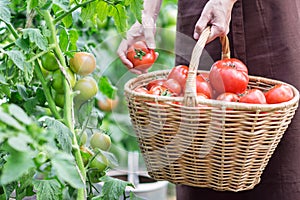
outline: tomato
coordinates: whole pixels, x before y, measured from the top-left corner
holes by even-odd
[[[80,146],[84,146],[86,144],[88,137],[88,135],[86,131],[80,132],[82,131],[78,129],[76,130],[75,131],[77,135],[79,147]]]
[[[139,41],[137,42],[131,46],[129,48],[127,52],[127,57],[132,63],[134,68],[144,71],[151,67],[155,61],[156,59],[156,55],[154,50],[147,47],[145,42],[143,41]]]
[[[61,94],[64,93],[64,88],[63,84],[64,78],[65,78],[60,70],[60,68],[53,73],[52,79],[53,77],[52,86],[53,88],[56,92]],[[70,81],[71,87],[73,88],[75,86],[76,82],[76,77],[74,73],[68,68],[67,67],[66,73],[67,71],[67,75]]]
[[[111,141],[110,136],[107,135],[107,134],[99,132],[95,132],[91,137],[90,142],[91,147],[94,149],[98,148],[104,151],[108,151],[111,145]]]
[[[35,162],[39,165],[43,164],[44,163],[48,160],[48,157],[46,153],[44,152],[39,152],[35,158],[34,159]]]
[[[196,75],[196,92],[198,93],[202,93],[208,97],[209,98],[213,97],[212,96],[212,89],[209,83],[204,79],[202,75],[198,75],[197,77]]]
[[[188,67],[184,65],[177,65],[179,66],[175,66],[170,72],[167,78],[168,79],[175,79],[182,87],[183,90],[185,87],[186,81],[188,74]]]
[[[248,74],[248,70],[244,63],[243,64],[240,60],[233,58],[227,58],[229,59],[220,60],[214,63],[211,68],[210,70],[209,77],[210,82],[213,88],[219,93],[229,92],[239,94],[239,93],[243,93],[247,88],[247,87],[249,80]]]
[[[290,100],[294,97],[293,90],[288,86],[283,84],[279,84],[277,85],[276,85],[268,91],[265,94],[266,100],[268,104],[273,104],[285,102]]]
[[[113,99],[106,97],[99,98],[97,101],[97,105],[100,110],[108,112],[112,111],[118,104],[119,100],[119,99],[116,95],[115,99]]]
[[[249,89],[251,90],[246,90],[245,93],[243,93],[239,100],[239,102],[245,103],[260,104],[266,104],[266,99],[263,92],[261,90],[257,89]]]
[[[85,76],[92,73],[95,70],[96,66],[96,60],[92,53],[85,52],[78,52],[74,54],[74,57],[69,60],[70,67],[73,72],[82,76]]]
[[[149,90],[148,90],[144,87],[138,87],[133,90],[139,93],[145,94],[149,94]]]
[[[238,102],[239,100],[239,96],[237,94],[233,93],[226,92],[221,94],[216,98],[218,100],[230,102]]]
[[[45,54],[41,57],[41,63],[44,69],[48,70],[49,71],[54,71],[58,69],[59,69],[59,64],[54,53],[50,52],[49,52]]]
[[[182,88],[180,84],[174,79],[169,79],[165,81],[162,85],[163,87],[167,89],[175,96],[177,96],[181,94]]]
[[[80,103],[82,103],[92,98],[97,94],[98,90],[98,86],[96,81],[91,77],[88,76],[81,79],[79,79],[74,87],[74,91],[79,91],[80,93],[74,97],[74,101]]]
[[[161,85],[155,85],[157,86],[153,86],[149,91],[149,94],[160,96],[172,96],[172,93],[165,87]]]
[[[148,91],[149,90],[154,86],[157,85],[163,85],[163,83],[167,80],[165,79],[158,79],[156,80],[150,81],[147,85],[146,87]]]
[[[87,147],[83,145],[81,146],[80,147],[80,152],[84,165],[86,166],[91,158],[92,158],[93,154],[93,152]]]
[[[64,101],[65,97],[64,99],[64,94],[62,94],[56,93],[54,99],[56,106],[61,107],[59,108],[63,108],[65,103]]]
[[[94,157],[90,163],[90,168],[94,168],[99,170],[100,171],[105,171],[103,170],[107,169],[109,162],[105,156],[103,155],[98,154],[98,155]]]

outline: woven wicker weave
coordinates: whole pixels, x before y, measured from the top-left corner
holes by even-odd
[[[193,186],[210,188],[222,191],[239,191],[251,189],[260,182],[260,177],[275,149],[292,119],[297,108],[299,99],[299,92],[293,86],[288,84],[294,90],[294,98],[288,102],[277,104],[250,104],[218,101],[209,99],[198,99],[196,94],[195,77],[198,72],[206,72],[197,70],[200,56],[209,34],[209,29],[206,29],[195,46],[192,56],[184,97],[176,97],[156,96],[134,92],[135,87],[144,86],[152,80],[168,77],[169,70],[163,70],[141,75],[128,81],[125,86],[125,94],[128,104],[131,120],[138,138],[140,148],[142,153],[150,176],[157,180],[167,180],[173,183]],[[250,76],[249,88],[258,88],[265,91],[282,82],[261,77]]]

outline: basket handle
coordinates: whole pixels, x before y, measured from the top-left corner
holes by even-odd
[[[207,27],[202,33],[193,50],[192,53],[187,79],[185,87],[183,103],[185,106],[194,107],[196,106],[197,102],[196,97],[197,99],[196,86],[196,77],[199,63],[202,52],[210,34],[210,27]],[[222,51],[221,58],[222,59],[230,58],[230,53],[229,40],[227,36],[227,35],[220,37],[220,42],[222,47]]]
[[[199,63],[202,52],[210,34],[210,27],[208,27],[201,33],[200,37],[197,42],[193,49],[191,57],[188,74],[185,87],[184,96],[183,102],[184,106],[195,107],[197,103],[196,96],[197,98],[196,89],[196,77]]]

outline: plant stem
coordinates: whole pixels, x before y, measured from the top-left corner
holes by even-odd
[[[77,163],[82,178],[85,185],[86,175],[85,170],[79,147],[74,129],[73,111],[73,99],[72,90],[70,85],[67,79],[66,72],[67,67],[64,56],[59,46],[56,36],[57,35],[55,27],[55,22],[52,18],[49,11],[47,10],[41,10],[40,12],[43,16],[49,29],[51,33],[51,35],[49,39],[49,43],[55,45],[54,49],[53,49],[60,63],[60,67],[62,72],[65,76],[66,80],[65,78],[63,82],[64,84],[65,99],[64,114],[64,119],[65,125],[69,127],[69,128],[73,134],[73,136],[72,141],[75,159]],[[84,200],[86,196],[86,192],[85,188],[86,187],[78,189],[78,191],[77,200]]]
[[[50,52],[48,51],[52,49],[56,46],[52,45],[50,45],[50,48],[49,46],[48,50],[40,52],[34,56],[30,58],[27,62],[29,62],[29,63],[34,61],[42,56],[48,52]]]
[[[67,16],[79,8],[84,6],[95,1],[96,0],[90,0],[88,1],[87,1],[83,3],[78,4],[66,12],[65,12],[61,15],[54,19],[53,22],[55,24],[57,23],[65,17]]]
[[[14,27],[13,27],[11,23],[5,23],[7,27],[14,37],[16,39],[20,38],[19,37],[18,33],[17,32]]]
[[[51,94],[49,88],[47,84],[47,82],[44,77],[41,70],[40,65],[38,62],[37,60],[34,66],[34,69],[36,74],[42,85],[43,90],[47,101],[50,109],[52,113],[56,119],[61,119],[61,117],[57,109],[56,110],[56,106]]]

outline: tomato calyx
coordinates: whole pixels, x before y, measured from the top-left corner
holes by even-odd
[[[134,50],[136,54],[135,56],[134,54],[134,58],[139,59],[141,62],[142,60],[142,58],[147,54],[141,49],[134,48]]]

